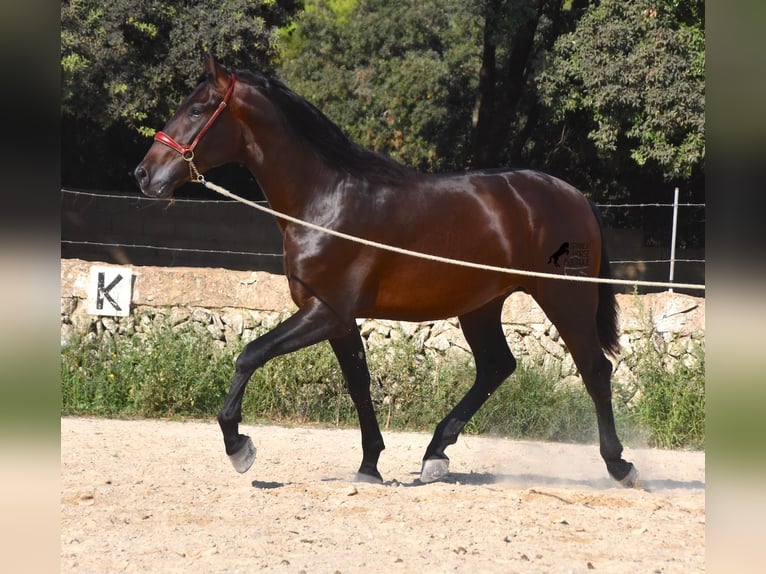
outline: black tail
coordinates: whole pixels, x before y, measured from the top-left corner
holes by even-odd
[[[613,285],[609,283],[598,283],[598,289],[597,328],[598,335],[602,349],[612,356],[616,356],[620,350],[618,326],[618,306],[615,295]],[[601,259],[599,277],[603,279],[611,278],[610,262],[604,241],[603,224],[600,214],[593,203],[589,202],[592,210],[598,222],[601,234]]]

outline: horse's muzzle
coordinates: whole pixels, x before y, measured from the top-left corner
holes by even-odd
[[[148,169],[141,163],[134,171],[134,176],[142,193],[148,197],[159,198],[166,198],[171,196],[174,188],[170,182],[155,179],[154,182]]]

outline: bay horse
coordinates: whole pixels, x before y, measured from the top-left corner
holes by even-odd
[[[232,162],[241,163],[253,174],[271,208],[283,214],[350,235],[409,250],[504,268],[551,272],[550,256],[565,242],[578,246],[578,275],[608,278],[610,274],[600,218],[593,204],[580,191],[553,176],[527,169],[480,170],[449,174],[422,174],[354,143],[320,111],[277,80],[252,71],[227,71],[209,54],[205,57],[203,78],[163,128],[134,172],[142,193],[153,198],[170,198],[177,187],[191,180],[202,181],[206,170]],[[336,356],[359,419],[363,455],[357,479],[382,482],[377,466],[384,445],[370,393],[371,379],[356,318],[372,318],[420,322],[456,317],[475,359],[475,384],[437,426],[423,457],[420,481],[435,481],[447,475],[450,461],[444,450],[455,441],[471,417],[515,369],[516,361],[503,334],[501,315],[505,298],[520,289],[532,296],[558,330],[568,348],[596,408],[601,455],[612,478],[626,486],[636,486],[638,474],[632,463],[623,460],[611,403],[611,364],[604,353],[618,353],[617,306],[612,285],[511,274],[424,260],[357,243],[277,218],[284,245],[284,270],[297,311],[274,329],[246,344],[237,358],[231,388],[217,417],[228,456],[238,473],[248,471],[257,453],[250,437],[239,433],[242,397],[253,372],[271,359],[328,339]]]

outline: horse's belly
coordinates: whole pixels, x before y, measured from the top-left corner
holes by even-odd
[[[500,279],[485,272],[464,272],[459,277],[454,275],[446,276],[436,273],[409,276],[401,274],[380,283],[374,303],[371,308],[363,311],[362,316],[383,319],[411,321],[422,321],[442,319],[458,316],[479,308],[490,301],[510,292],[514,287],[508,277]]]

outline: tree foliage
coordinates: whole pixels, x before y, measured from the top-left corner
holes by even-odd
[[[298,9],[298,1],[250,0],[226,0],[212,4],[170,0],[118,0],[106,3],[96,0],[65,0],[61,6],[62,132],[63,181],[79,185],[133,186],[126,174],[140,159],[149,137],[165,123],[183,97],[187,95],[200,75],[202,56],[211,50],[230,67],[258,68],[269,72],[276,55],[275,31]]]
[[[313,0],[286,35],[280,71],[287,83],[322,109],[359,143],[390,155],[412,167],[433,171],[539,163],[529,151],[541,113],[533,79],[544,55],[562,29],[573,24],[577,12],[562,9],[562,1],[523,0],[415,1],[356,0],[330,1]]]
[[[395,3],[385,0],[361,0],[341,2],[307,2],[307,8],[286,37],[280,72],[287,84],[316,105],[361,145],[389,155],[410,166],[425,170],[459,169],[468,160],[469,142],[464,126],[469,125],[473,94],[477,80],[477,52],[475,43],[465,41],[478,33],[476,20],[472,15],[473,3],[459,0],[403,0]]]
[[[659,171],[669,181],[687,180],[702,167],[705,154],[704,128],[705,62],[702,2],[672,2],[604,0],[585,13],[574,31],[559,37],[550,56],[550,66],[539,75],[538,82],[543,100],[551,108],[555,119],[564,124],[579,125],[602,158],[618,155],[631,160],[640,166]]]

